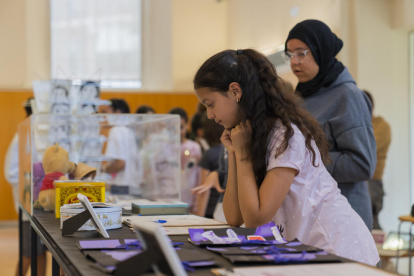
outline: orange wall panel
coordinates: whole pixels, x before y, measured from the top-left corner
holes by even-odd
[[[4,160],[9,145],[14,135],[17,131],[18,124],[25,119],[26,115],[23,105],[23,103],[30,97],[34,95],[31,91],[0,91],[0,125],[1,123],[0,132],[0,220],[10,220],[17,219],[17,215],[15,211],[11,187],[6,180],[4,174]]]
[[[101,98],[107,100],[111,98],[123,98],[128,102],[131,112],[134,113],[138,106],[145,104],[150,106],[154,108],[157,113],[167,113],[172,108],[177,107],[181,107],[185,109],[190,117],[194,114],[198,103],[198,99],[196,97],[194,93],[160,93],[156,92],[152,93],[130,93],[108,92],[104,92],[101,94]]]

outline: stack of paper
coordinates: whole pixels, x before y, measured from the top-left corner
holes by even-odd
[[[188,228],[226,228],[229,226],[227,224],[216,220],[198,216],[194,215],[165,215],[163,216],[143,216],[135,217],[137,216],[129,217],[125,218],[129,220],[144,221],[148,221],[158,223],[163,226],[166,234],[171,235],[189,235]]]

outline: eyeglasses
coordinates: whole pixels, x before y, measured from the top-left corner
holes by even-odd
[[[288,64],[290,64],[292,58],[296,58],[294,59],[299,63],[303,62],[303,61],[306,57],[309,50],[297,50],[293,52],[294,53],[288,51],[283,53],[282,58],[283,56],[284,61]]]

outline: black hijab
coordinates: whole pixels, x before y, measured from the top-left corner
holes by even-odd
[[[287,51],[287,42],[291,39],[298,39],[307,44],[311,51],[315,60],[319,67],[319,71],[315,78],[305,83],[299,83],[296,89],[303,97],[307,97],[317,92],[320,88],[328,86],[334,82],[338,76],[344,69],[344,65],[335,58],[335,57],[343,47],[343,43],[330,29],[325,23],[317,20],[306,20],[299,23],[291,30],[285,43],[285,51]]]

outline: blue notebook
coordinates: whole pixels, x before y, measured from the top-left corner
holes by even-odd
[[[188,215],[188,204],[183,202],[178,201],[172,202],[150,201],[148,202],[142,202],[132,203],[132,210],[131,210],[133,214],[148,215]]]

